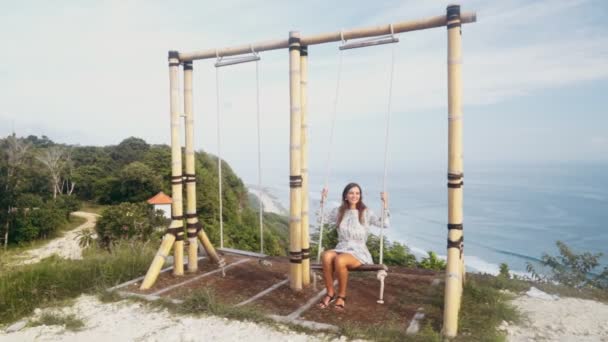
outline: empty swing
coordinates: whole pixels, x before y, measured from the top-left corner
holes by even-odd
[[[220,248],[217,249],[222,253],[263,259],[268,256],[264,253],[263,234],[264,230],[263,219],[263,202],[259,199],[259,207],[260,253],[224,247],[223,220],[222,180],[221,136],[219,80],[219,68],[225,66],[255,61],[256,69],[256,106],[257,120],[258,168],[258,186],[261,192],[262,187],[261,160],[261,131],[260,133],[259,77],[258,62],[261,58],[251,45],[251,55],[231,57],[221,57],[216,53],[217,60],[215,64],[216,70],[217,130],[218,162],[218,186],[219,208],[220,240]]]
[[[342,44],[339,48],[340,52],[339,57],[337,82],[333,106],[328,153],[326,163],[326,170],[325,175],[324,188],[327,189],[330,174],[331,148],[333,144],[333,139],[340,85],[340,81],[343,57],[342,50],[399,42],[398,38],[394,36],[393,28],[391,24],[391,35],[378,38],[371,40],[365,40],[351,43],[347,43],[342,34]],[[363,264],[356,268],[349,270],[357,272],[377,272],[377,278],[380,282],[379,298],[376,303],[383,304],[384,285],[384,281],[388,274],[388,267],[383,264],[383,233],[386,217],[385,210],[382,210],[380,235],[379,260],[379,264]],[[386,117],[386,125],[384,147],[384,163],[382,187],[382,191],[386,192],[388,145],[392,96],[392,90],[395,59],[395,46],[393,46],[391,60],[388,101]],[[324,224],[324,200],[322,196],[320,204],[320,221],[318,246],[317,263],[310,266],[314,270],[322,270],[322,264],[320,264],[321,253],[323,248],[322,243]]]

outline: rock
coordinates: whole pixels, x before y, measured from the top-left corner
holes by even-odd
[[[5,331],[7,333],[11,333],[16,332],[22,329],[27,325],[28,321],[25,319],[22,320],[17,322],[8,327]]]
[[[37,309],[34,309],[34,315],[40,315],[42,312],[43,311],[39,308],[35,308]]]

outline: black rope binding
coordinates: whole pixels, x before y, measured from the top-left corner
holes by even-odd
[[[448,188],[461,188],[463,186],[464,182],[462,181],[458,183],[447,183]]]
[[[462,223],[458,224],[454,224],[448,223],[447,226],[448,230],[463,230],[463,225]]]
[[[310,259],[310,248],[304,248],[306,249],[302,249],[302,254],[301,252],[302,257],[301,255],[302,260],[309,259]]]
[[[447,243],[447,248],[456,248],[461,249],[463,245],[463,236],[461,236],[459,240],[453,241],[448,238]]]
[[[301,264],[302,262],[302,252],[300,251],[296,252],[290,252],[290,263],[294,263]]]
[[[289,177],[290,181],[290,188],[298,188],[302,186],[303,179],[301,175],[297,175],[295,176],[291,176]]]

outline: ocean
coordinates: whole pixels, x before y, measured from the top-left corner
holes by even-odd
[[[499,263],[507,263],[512,271],[525,273],[526,263],[538,261],[544,253],[557,255],[556,240],[563,241],[576,252],[607,253],[608,247],[608,163],[536,163],[503,165],[465,164],[464,191],[464,221],[465,261],[468,271],[497,274]],[[425,251],[434,251],[441,256],[446,255],[447,223],[447,193],[446,168],[418,167],[407,170],[391,170],[387,179],[391,217],[391,227],[386,232],[388,239],[406,244],[417,257],[425,256]],[[357,172],[346,173],[338,171],[332,175],[329,184],[329,201],[336,206],[345,183],[352,181],[359,183],[363,189],[364,201],[372,210],[380,208],[379,193],[382,187],[382,172],[373,173]],[[312,213],[318,206],[320,190],[324,181],[321,175],[311,174],[309,189]],[[285,181],[275,184],[265,184],[266,189],[279,200],[284,207],[288,208],[289,189]],[[602,268],[608,265],[608,254],[601,258]],[[283,179],[273,177],[276,183]]]

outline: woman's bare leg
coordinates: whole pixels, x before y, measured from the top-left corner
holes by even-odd
[[[352,255],[348,253],[342,253],[335,257],[334,262],[334,266],[337,273],[338,280],[339,284],[338,289],[338,296],[342,297],[346,297],[346,291],[348,279],[348,269],[355,268],[361,265],[361,262]],[[344,301],[341,299],[336,299],[336,305],[344,305]]]
[[[322,256],[323,272],[325,285],[328,295],[332,297],[335,295],[335,292],[333,284],[334,280],[333,278],[334,272],[334,261],[337,257],[337,253],[332,250],[328,250],[323,252]]]

